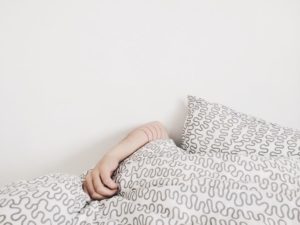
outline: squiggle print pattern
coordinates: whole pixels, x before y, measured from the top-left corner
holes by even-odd
[[[299,158],[300,154],[300,131],[294,129],[283,127],[277,124],[267,122],[263,120],[241,113],[239,113],[223,105],[214,103],[209,103],[203,99],[192,96],[188,96],[188,114],[184,126],[181,147],[190,153],[211,151],[218,152],[226,152],[244,154],[258,154],[263,156],[267,155],[274,156],[294,156]]]
[[[169,224],[200,225],[300,225],[300,162],[297,158],[283,157],[264,157],[256,155],[248,155],[228,154],[217,152],[190,154],[175,145],[172,139],[158,140],[148,143],[122,162],[113,177],[120,187],[119,193],[111,198],[99,201],[90,201],[88,195],[84,193],[81,186],[83,177],[58,174],[43,176],[37,179],[7,185],[0,189],[0,224],[8,225],[31,224],[110,225],[124,224],[139,225],[165,225]]]
[[[49,175],[45,175],[29,181],[20,181],[6,185],[0,188],[0,224],[11,225],[20,224],[24,225],[55,224],[60,224],[69,225],[73,224],[72,216],[77,214],[85,205],[87,200],[90,200],[81,189],[81,180],[79,176],[74,176],[62,174],[51,174]]]

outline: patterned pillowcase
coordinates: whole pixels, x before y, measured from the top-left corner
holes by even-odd
[[[212,151],[215,152],[222,152],[250,154],[257,154],[267,156],[300,156],[300,131],[294,129],[283,127],[277,124],[267,122],[261,119],[241,113],[235,111],[223,105],[214,103],[210,103],[200,98],[188,95],[188,114],[184,126],[181,147],[191,153]]]

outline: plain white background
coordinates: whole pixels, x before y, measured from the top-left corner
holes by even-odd
[[[166,0],[156,1],[96,1],[62,0],[42,1],[0,0],[0,184],[23,178],[31,178],[45,173],[56,172],[78,173],[94,165],[106,150],[121,139],[129,130],[142,123],[153,120],[161,120],[169,130],[172,137],[179,143],[186,110],[186,95],[191,94],[224,104],[240,111],[291,127],[300,128],[300,12],[300,0],[259,0],[245,1],[241,0],[185,1]]]

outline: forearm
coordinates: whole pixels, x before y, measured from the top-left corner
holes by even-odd
[[[119,163],[138,149],[150,141],[158,139],[164,139],[168,138],[167,132],[163,125],[159,122],[151,122],[138,127],[132,131],[122,140],[118,144],[105,154],[102,158],[93,169],[89,171],[85,178],[83,186],[84,190],[89,194],[92,199],[96,199],[100,200],[114,195],[118,191],[116,182],[112,179],[112,175],[114,171],[118,168]]]
[[[132,131],[121,141],[112,149],[108,152],[105,154],[115,157],[120,161],[121,161],[130,155],[142,146],[151,141],[158,139],[164,139],[168,138],[168,134],[166,129],[160,122],[154,121],[156,122],[151,122],[138,127]]]

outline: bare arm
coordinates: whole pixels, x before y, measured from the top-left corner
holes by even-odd
[[[121,161],[127,157],[138,149],[142,146],[149,142],[153,140],[160,139],[164,139],[168,138],[168,135],[166,130],[163,125],[159,122],[155,121],[156,122],[151,122],[138,127],[132,131],[120,142],[111,150],[107,153],[107,154],[117,158],[119,162],[120,161]]]
[[[155,121],[143,125],[138,127],[132,131],[123,139],[115,146],[105,154],[92,170],[90,170],[86,177],[85,181],[83,185],[85,191],[89,194],[91,198],[100,200],[109,197],[113,196],[117,191],[117,184],[113,181],[111,177],[113,173],[117,168],[120,162],[126,158],[138,149],[147,143],[153,140],[160,139],[168,139],[168,134],[166,129],[159,121]]]

